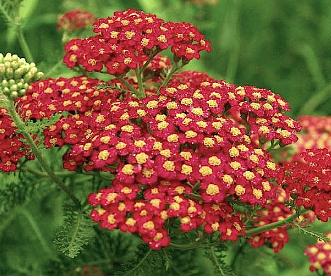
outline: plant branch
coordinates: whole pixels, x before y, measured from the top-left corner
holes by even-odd
[[[136,75],[139,88],[139,94],[136,96],[140,99],[145,97],[144,87],[143,84],[142,77],[142,73],[140,69],[139,68],[135,70],[135,73]]]
[[[240,255],[241,254],[248,243],[244,241],[244,242],[238,245],[237,249],[234,254],[230,264],[230,266],[234,271],[234,267],[237,260]]]
[[[125,79],[123,77],[119,77],[119,75],[117,78],[133,93],[138,97],[139,96],[139,92]]]
[[[199,248],[203,248],[207,247],[211,245],[215,245],[219,244],[218,242],[209,244],[200,242],[193,242],[191,243],[182,244],[174,243],[170,243],[170,246],[176,249],[181,250],[189,250]]]
[[[294,223],[294,224],[298,229],[298,230],[303,232],[303,233],[311,236],[317,239],[318,240],[323,240],[325,242],[330,242],[330,239],[323,235],[323,234],[311,231],[306,229],[302,227],[297,223]]]
[[[162,88],[166,86],[174,74],[179,71],[182,67],[183,66],[178,66],[178,64],[175,64],[170,70],[165,78],[161,84],[158,88],[157,92],[159,95],[159,93],[161,89]]]
[[[37,170],[35,170],[31,168],[23,168],[22,171],[26,171],[42,177],[49,177],[48,173]],[[70,176],[77,175],[77,174],[69,172],[63,171],[56,171],[58,172],[53,171],[53,173],[57,176]],[[93,175],[91,174],[83,174],[86,175]]]
[[[38,148],[31,135],[26,130],[26,126],[16,111],[16,109],[13,100],[8,100],[8,111],[13,121],[24,137],[28,143],[30,147],[33,154],[34,154],[42,168],[48,175],[57,186],[66,193],[69,197],[80,210],[81,207],[80,202],[68,187],[57,177],[53,171]]]
[[[129,275],[133,272],[135,271],[143,264],[147,257],[151,254],[152,250],[150,248],[149,250],[137,265],[127,273]]]
[[[275,228],[285,225],[293,221],[301,215],[308,211],[308,210],[299,210],[293,214],[285,219],[283,220],[268,224],[255,228],[250,229],[246,231],[246,234],[249,238],[249,236],[257,234],[274,229]]]
[[[154,58],[160,51],[161,50],[155,50],[157,51],[153,52],[146,62],[144,64],[140,70],[140,73],[143,74],[143,73]]]

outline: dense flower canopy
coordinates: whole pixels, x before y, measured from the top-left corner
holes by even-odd
[[[102,72],[112,74],[114,78],[107,82],[86,76],[51,78],[31,83],[23,97],[16,98],[16,109],[22,120],[33,122],[58,116],[57,120],[42,131],[45,148],[68,147],[62,159],[65,169],[82,173],[105,171],[114,179],[108,185],[89,195],[88,202],[92,209],[90,217],[102,227],[111,230],[116,229],[137,234],[154,250],[170,245],[172,230],[177,229],[184,233],[199,229],[209,234],[217,234],[221,240],[236,240],[250,229],[285,219],[303,208],[313,211],[319,220],[326,221],[330,218],[330,153],[326,150],[309,150],[297,156],[290,163],[280,164],[273,159],[271,151],[276,148],[296,143],[301,125],[286,114],[290,107],[282,97],[269,90],[250,86],[240,86],[215,79],[204,73],[189,71],[178,72],[180,68],[193,59],[198,59],[201,51],[210,51],[210,44],[192,24],[168,22],[140,11],[127,10],[115,13],[112,17],[98,19],[94,24],[95,36],[83,39],[74,39],[66,44],[64,61],[69,68],[83,69],[89,72]],[[0,138],[5,151],[0,153],[0,169],[7,172],[14,170],[22,157],[33,158],[5,109],[0,110]],[[288,242],[287,226],[283,226],[249,237],[249,242],[254,248],[269,243],[276,253]],[[260,209],[249,222],[246,213],[237,209],[238,205],[250,210]],[[158,53],[167,49],[173,54],[173,60]]]
[[[313,150],[308,150],[298,155],[290,162],[285,164],[284,169],[285,175],[282,183],[285,187],[285,191],[295,199],[297,205],[313,210],[318,218],[326,223],[331,216],[331,153],[326,149],[311,149]]]
[[[126,88],[117,80],[110,81],[108,89],[97,89],[101,81],[84,77],[49,79],[33,84],[25,96],[18,101],[18,110],[25,119],[47,118],[58,112],[68,112],[59,121],[44,131],[46,147],[70,145],[70,149],[64,156],[64,167],[70,170],[76,170],[82,167],[85,171],[100,170],[110,172],[115,176],[112,186],[90,196],[89,201],[96,208],[92,213],[92,218],[108,229],[119,228],[124,231],[138,232],[153,249],[168,245],[170,240],[164,223],[171,218],[179,218],[181,230],[188,231],[203,226],[207,233],[218,231],[222,239],[236,239],[238,235],[243,233],[244,226],[239,216],[228,202],[229,198],[255,205],[262,205],[274,197],[276,188],[272,180],[278,172],[277,167],[263,144],[267,141],[279,141],[285,145],[296,141],[295,133],[299,128],[297,123],[282,113],[289,106],[280,97],[270,91],[250,86],[242,87],[216,80],[198,72],[184,72],[175,76],[166,87],[160,89],[160,94],[152,87],[146,90],[147,98],[139,99],[125,92]],[[132,86],[137,87],[134,81],[130,79]]]

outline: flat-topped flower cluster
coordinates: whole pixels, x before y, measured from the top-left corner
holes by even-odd
[[[210,44],[198,30],[192,24],[181,22],[167,22],[152,14],[147,14],[141,11],[129,9],[125,11],[115,12],[112,17],[98,19],[94,24],[94,28],[95,36],[83,39],[74,39],[68,42],[65,48],[66,52],[64,60],[68,67],[80,66],[87,71],[95,71],[102,72],[105,68],[109,74],[120,75],[142,66],[151,54],[155,54],[170,47],[172,53],[179,59],[187,61],[194,59],[199,59],[201,51],[210,51]]]

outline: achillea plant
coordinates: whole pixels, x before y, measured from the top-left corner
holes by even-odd
[[[295,143],[301,125],[286,114],[290,107],[283,98],[269,90],[250,86],[240,86],[215,79],[204,73],[182,70],[191,60],[200,58],[200,53],[211,50],[210,44],[197,28],[188,23],[166,22],[155,15],[129,9],[125,11],[115,12],[113,16],[96,20],[93,26],[95,35],[84,39],[73,39],[66,43],[64,61],[67,66],[81,72],[79,76],[68,78],[51,78],[35,81],[33,77],[40,78],[35,68],[13,71],[7,69],[22,69],[12,65],[18,58],[0,67],[3,79],[0,90],[3,99],[0,120],[0,135],[2,150],[0,154],[0,169],[6,173],[20,168],[23,160],[36,158],[48,177],[72,200],[75,206],[70,210],[64,226],[56,237],[60,250],[71,257],[75,257],[93,234],[88,216],[102,228],[112,231],[116,229],[136,235],[153,250],[168,248],[185,249],[204,248],[220,274],[226,271],[222,257],[226,241],[246,240],[254,247],[270,245],[276,253],[289,241],[287,230],[294,226],[301,227],[308,211],[313,211],[319,220],[327,222],[331,215],[330,210],[330,153],[326,150],[313,149],[304,152],[288,163],[282,164],[275,161],[272,156],[279,148]],[[63,181],[59,174],[98,177],[90,190],[91,194],[84,201]],[[55,172],[44,157],[44,149],[63,150],[63,173]],[[91,78],[90,71],[108,75],[106,80]],[[166,50],[172,55],[172,59],[159,53]],[[77,225],[76,231],[66,230],[72,224]],[[29,86],[19,80],[23,76]],[[148,258],[152,251],[148,251],[143,259]],[[10,86],[6,86],[8,77]]]

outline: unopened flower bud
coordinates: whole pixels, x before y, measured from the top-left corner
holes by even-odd
[[[43,77],[43,73],[38,71],[35,63],[28,63],[24,58],[20,58],[16,55],[12,55],[11,53],[4,54],[0,53],[0,93],[7,95],[8,97],[15,98],[24,95],[26,90],[29,86],[29,84]]]

